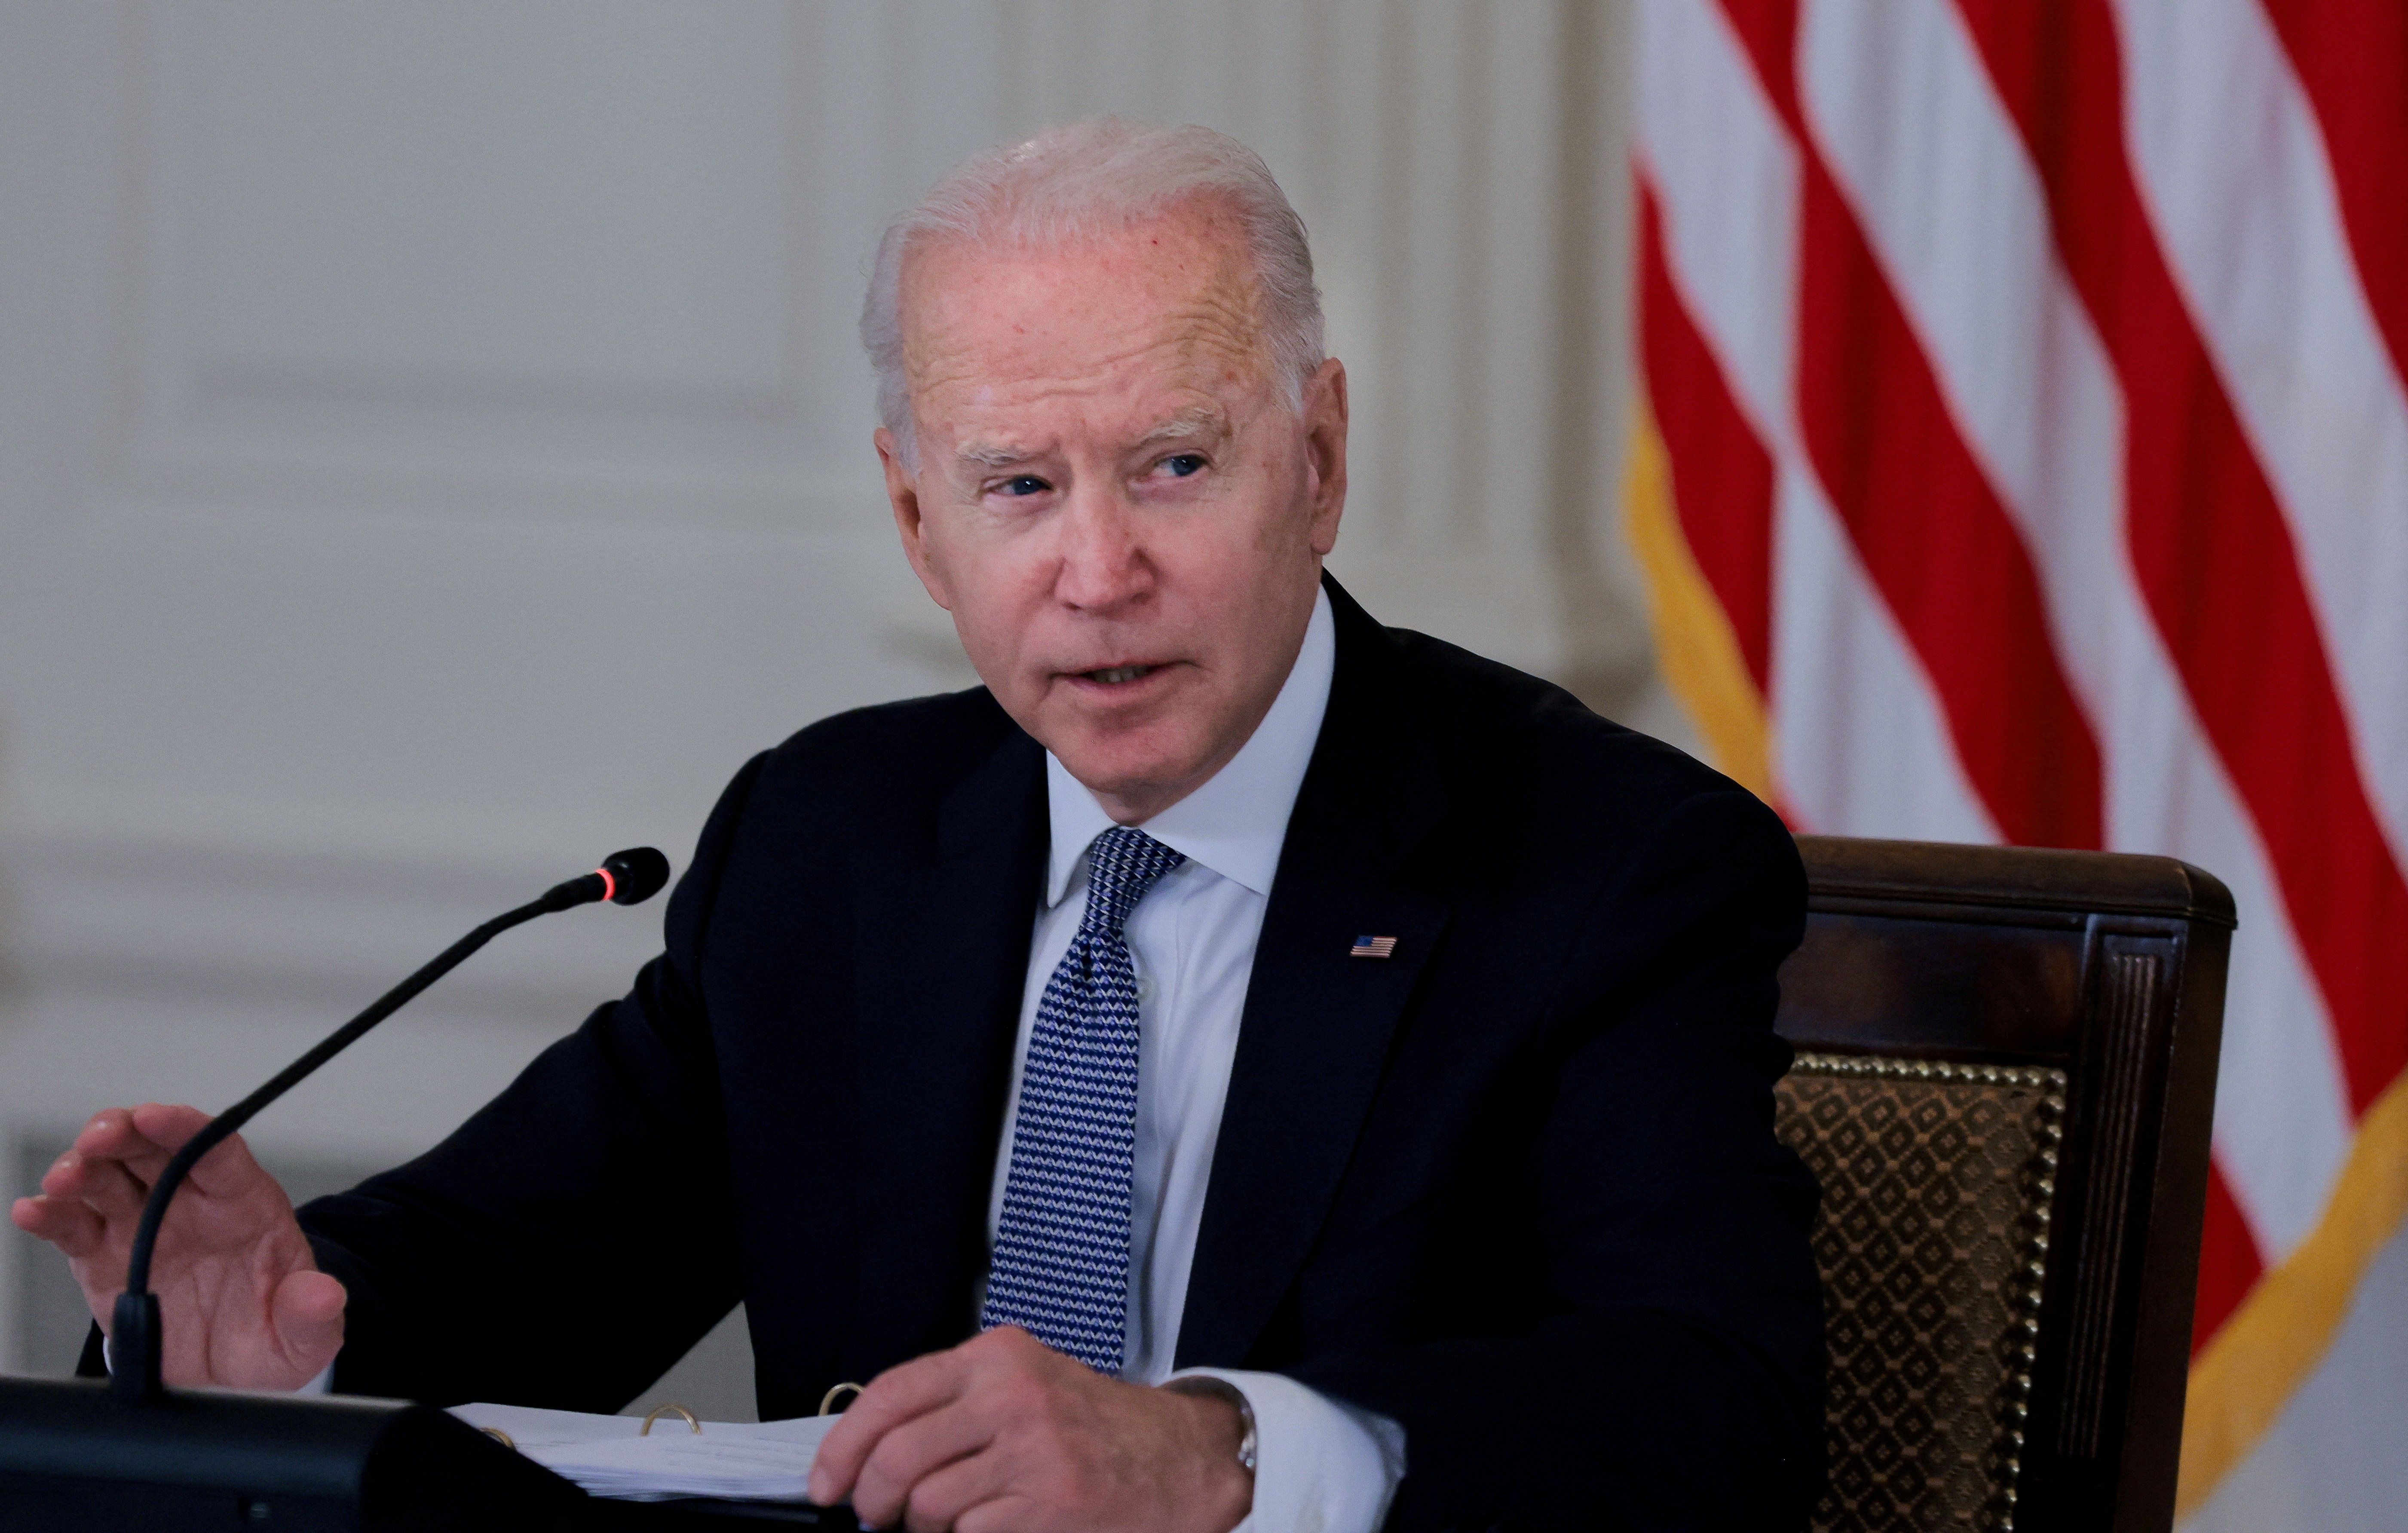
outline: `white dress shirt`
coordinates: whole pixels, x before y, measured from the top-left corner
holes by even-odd
[[[1170,1379],[1197,1240],[1259,931],[1294,805],[1319,734],[1335,666],[1334,622],[1326,594],[1319,595],[1295,666],[1266,717],[1236,756],[1203,785],[1140,827],[1188,860],[1156,881],[1128,916],[1125,933],[1139,984],[1140,1071],[1135,1135],[1130,1278],[1123,1376],[1146,1384]],[[1275,1373],[1191,1368],[1225,1381],[1243,1393],[1256,1419],[1258,1454],[1254,1508],[1244,1533],[1368,1533],[1378,1526],[1403,1470],[1404,1433],[1394,1422],[1343,1404]],[[1003,1210],[1022,1071],[1040,996],[1084,918],[1089,844],[1116,823],[1049,752],[1046,767],[1052,843],[1044,901],[1036,923],[1014,1054],[1011,1090],[991,1195],[987,1230],[991,1248]]]

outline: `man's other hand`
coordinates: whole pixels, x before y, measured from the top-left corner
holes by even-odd
[[[163,1374],[167,1384],[295,1389],[325,1368],[341,1345],[346,1294],[339,1281],[318,1270],[287,1196],[236,1136],[198,1161],[164,1219],[153,1254],[150,1287],[159,1297],[164,1325]],[[107,1329],[125,1277],[143,1202],[171,1156],[209,1121],[193,1107],[147,1104],[98,1112],[44,1176],[41,1195],[13,1203],[14,1225],[63,1250],[95,1319]]]
[[[820,1448],[809,1485],[812,1499],[825,1506],[848,1497],[866,1526],[906,1526],[915,1533],[1041,1533],[1054,1529],[1158,1529],[1172,1533],[1228,1533],[1252,1508],[1253,1476],[1238,1463],[1242,1428],[1237,1408],[1225,1399],[1119,1383],[1046,1347],[1017,1327],[1003,1327],[883,1372],[852,1405]]]

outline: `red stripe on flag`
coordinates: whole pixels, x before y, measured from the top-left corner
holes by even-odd
[[[2358,274],[2399,374],[2408,381],[2408,8],[2394,0],[2265,0],[2265,7],[2297,71],[2321,126]]]
[[[2018,844],[2095,848],[2102,844],[2100,760],[2096,741],[2056,656],[2039,580],[2028,549],[1951,417],[1937,378],[1867,239],[1801,118],[1794,74],[1796,7],[1783,0],[1729,0],[1734,25],[1800,150],[1802,165],[1798,387],[1800,434],[1822,483],[1867,569],[1933,681],[1967,773],[2005,838]]]
[[[2118,40],[2104,0],[1958,0],[1979,49],[2047,189],[2056,243],[2122,380],[2126,402],[2127,538],[2140,586],[2203,725],[2263,839],[2295,931],[2327,1002],[2354,1110],[2362,1112],[2408,1063],[2408,890],[2390,856],[2363,783],[2288,529],[2158,248],[2126,151]]]
[[[1780,118],[1799,139],[1801,152],[1806,149],[1795,64],[1796,43],[1799,10],[1799,0],[1723,0],[1723,10],[1754,65],[1756,76]]]
[[[2263,1273],[2263,1260],[2254,1237],[2218,1165],[2211,1170],[2202,1236],[2200,1274],[2194,1318],[2193,1356],[2199,1353],[2237,1310]]]
[[[1746,665],[1760,693],[1770,690],[1774,462],[1737,404],[1721,369],[1674,285],[1664,244],[1660,198],[1643,177],[1639,183],[1641,222],[1640,335],[1649,398],[1670,463],[1674,509],[1694,557],[1730,624]]]

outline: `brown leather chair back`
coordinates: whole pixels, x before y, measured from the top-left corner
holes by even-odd
[[[2171,1527],[2232,902],[2215,878],[2171,858],[1799,837],[1811,891],[1807,938],[1783,969],[1779,1028],[1799,1055],[1778,1092],[1778,1128],[1824,1185],[1815,1243],[1828,1311],[1830,1487],[1814,1522],[1826,1533],[1947,1529],[2158,1532]]]

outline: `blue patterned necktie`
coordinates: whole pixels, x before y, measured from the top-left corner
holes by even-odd
[[[1041,994],[1025,1063],[1004,1200],[982,1317],[982,1328],[1019,1325],[1039,1340],[1107,1374],[1117,1375],[1123,1364],[1130,1261],[1133,1163],[1140,1059],[1139,1005],[1133,964],[1123,936],[1127,916],[1154,883],[1185,858],[1137,829],[1116,825],[1091,843],[1086,907],[1079,930]]]

